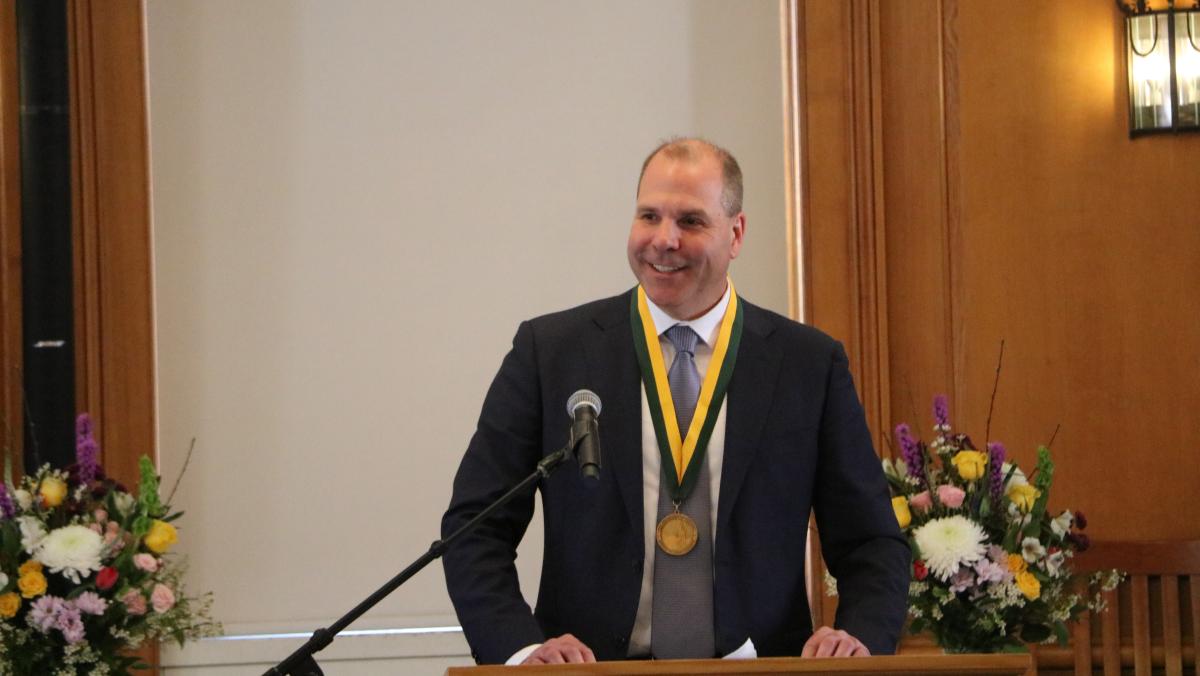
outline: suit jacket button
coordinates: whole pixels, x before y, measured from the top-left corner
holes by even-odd
[[[631,560],[632,568],[635,570],[640,570],[642,566],[642,559],[636,558]]]
[[[618,646],[625,646],[628,642],[628,637],[619,635],[614,635],[614,640]]]

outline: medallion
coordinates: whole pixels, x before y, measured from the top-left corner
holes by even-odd
[[[698,531],[695,522],[687,515],[677,511],[664,517],[659,523],[656,529],[656,540],[659,547],[666,553],[673,556],[684,556],[693,549],[698,539]]]

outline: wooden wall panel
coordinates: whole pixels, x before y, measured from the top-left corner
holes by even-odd
[[[137,480],[137,460],[143,453],[154,459],[156,438],[148,139],[142,6],[137,0],[107,2],[71,1],[73,153],[75,202],[77,370],[79,408],[96,416],[103,463],[110,474],[128,483]]]
[[[962,201],[961,241],[953,257],[961,263],[963,301],[959,323],[964,370],[959,386],[965,420],[976,429],[985,419],[997,344],[1001,336],[1007,340],[1005,366],[992,430],[1023,463],[1033,463],[1035,445],[1046,441],[1057,422],[1063,424],[1054,446],[1059,479],[1051,507],[1074,507],[1088,512],[1093,536],[1108,539],[1164,539],[1200,537],[1200,520],[1178,517],[1200,507],[1200,473],[1188,464],[1200,442],[1195,416],[1200,401],[1200,335],[1200,205],[1200,135],[1128,139],[1124,62],[1118,55],[1123,21],[1114,6],[1106,3],[1039,3],[1019,12],[986,3],[961,2],[958,8]]]
[[[21,271],[20,134],[17,53],[16,3],[0,3],[0,447],[9,451],[17,470],[21,469],[23,454],[23,430],[19,422],[23,420],[22,283]]]
[[[78,408],[94,415],[102,462],[108,474],[129,486],[137,485],[139,457],[146,454],[157,462],[152,273],[145,49],[143,7],[140,0],[71,0],[69,7],[70,28],[74,243],[75,247],[75,311]],[[158,645],[146,646],[136,654],[148,664],[158,664]]]
[[[952,399],[952,422],[982,445],[999,345],[1006,340],[1004,365],[991,431],[1026,468],[1061,422],[1053,448],[1059,471],[1051,509],[1070,507],[1088,512],[1092,537],[1127,539],[1200,538],[1200,521],[1190,517],[1200,505],[1200,474],[1188,460],[1200,443],[1194,412],[1200,407],[1200,271],[1200,134],[1128,139],[1121,15],[1111,3],[1030,3],[1018,5],[948,0],[805,3],[808,25],[801,54],[808,83],[804,161],[808,176],[810,321],[845,341],[851,350],[877,350],[875,357],[851,354],[861,364],[875,363],[887,386],[886,427],[907,420],[928,436],[931,396],[944,392]],[[862,256],[860,211],[872,198],[883,204],[872,222],[883,255]],[[863,42],[879,45],[878,88],[864,87],[854,60]],[[876,344],[864,338],[862,308],[871,305],[887,314]],[[864,109],[863,90],[880,113],[879,134],[866,134],[855,122]],[[861,266],[873,266],[885,282],[867,286]],[[854,19],[863,6],[878,13],[878,25]]]

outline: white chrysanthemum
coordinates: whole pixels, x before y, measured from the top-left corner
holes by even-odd
[[[34,558],[43,564],[53,573],[60,573],[77,585],[80,581],[80,575],[86,576],[101,568],[101,554],[104,544],[101,536],[88,528],[78,525],[72,525],[52,530],[42,541]]]
[[[24,516],[17,519],[21,535],[21,545],[23,550],[27,553],[32,555],[43,539],[47,534],[40,520],[32,516]]]
[[[932,520],[921,526],[912,533],[930,572],[943,581],[947,581],[962,565],[975,562],[986,555],[986,535],[979,524],[963,516],[957,515]]]

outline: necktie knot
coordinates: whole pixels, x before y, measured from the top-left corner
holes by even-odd
[[[666,335],[668,339],[673,345],[677,352],[685,352],[690,355],[694,356],[695,347],[699,340],[699,336],[693,329],[688,326],[680,324],[676,324],[666,330]]]

